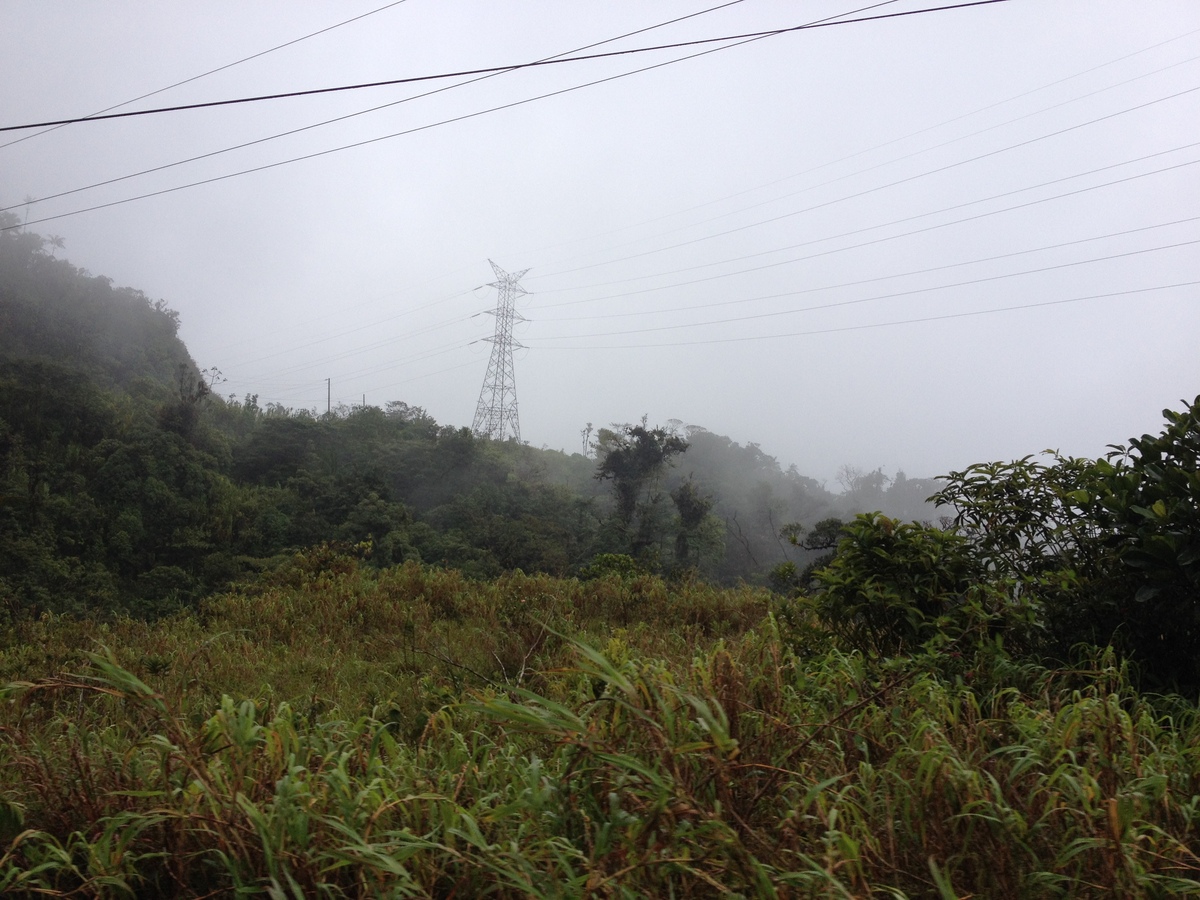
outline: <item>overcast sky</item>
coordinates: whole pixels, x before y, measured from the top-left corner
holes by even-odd
[[[683,420],[749,443],[832,485],[840,464],[925,476],[1052,447],[1083,456],[1160,426],[1162,409],[1200,391],[1200,4],[1193,0],[1010,0],[993,4],[514,71],[0,135],[0,200],[42,233],[61,236],[72,263],[165,300],[182,315],[182,335],[199,365],[225,373],[219,392],[325,411],[327,377],[335,404],[409,402],[448,424],[470,426],[488,361],[496,295],[489,258],[508,271],[525,270],[516,370],[522,437],[532,445],[577,451],[584,423]],[[915,10],[951,2],[824,0],[492,2],[457,0],[160,3],[0,0],[0,126],[86,115],[188,81],[120,108],[125,111],[525,63],[575,51],[600,53]]]

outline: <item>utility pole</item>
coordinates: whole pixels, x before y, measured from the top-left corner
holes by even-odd
[[[331,378],[327,378],[327,415],[329,415],[331,411]]]
[[[498,280],[488,285],[497,288],[499,297],[497,307],[489,312],[495,316],[496,321],[494,337],[484,339],[493,344],[488,366],[477,405],[472,430],[475,436],[503,440],[510,436],[519,442],[520,436],[513,358],[513,349],[524,347],[512,338],[513,323],[527,321],[515,309],[516,298],[529,293],[517,283],[529,269],[509,274],[489,260]]]

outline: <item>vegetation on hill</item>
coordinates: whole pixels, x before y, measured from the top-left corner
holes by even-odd
[[[13,613],[53,612],[166,614],[278,564],[294,551],[326,541],[372,542],[372,564],[383,567],[413,559],[450,567],[482,579],[517,570],[565,575],[581,572],[598,557],[629,556],[642,571],[698,575],[724,584],[762,583],[773,566],[806,553],[778,539],[781,525],[869,508],[897,508],[934,485],[897,479],[888,491],[881,472],[848,480],[873,489],[838,497],[762,453],[696,427],[629,425],[599,430],[587,456],[477,439],[465,429],[440,425],[422,410],[399,401],[379,407],[343,408],[326,415],[214,394],[216,370],[199,370],[177,335],[179,317],[164,304],[81,271],[55,255],[59,246],[18,228],[0,233],[0,597]],[[644,455],[661,441],[668,453]]]
[[[513,575],[482,582],[412,563],[382,571],[326,549],[303,555],[253,590],[214,599],[203,610],[149,623],[123,619],[102,626],[56,616],[26,624],[0,657],[0,668],[12,678],[0,716],[0,886],[13,893],[71,892],[81,896],[372,896],[425,897],[746,896],[1170,896],[1200,891],[1197,710],[1189,701],[1140,696],[1114,654],[1094,650],[1066,668],[1014,658],[986,628],[947,629],[910,653],[884,656],[854,650],[805,605],[765,593],[610,574],[592,581]]]
[[[40,237],[0,231],[0,323],[0,417],[0,717],[0,892],[21,896],[516,897],[1153,897],[1200,894],[1200,400],[1166,413],[1165,427],[1097,460],[1048,456],[972,466],[938,482],[939,526],[878,512],[887,504],[925,521],[931,483],[844,469],[840,496],[749,446],[680,423],[615,425],[597,432],[590,457],[480,440],[402,403],[319,415],[216,396],[179,341],[170,310],[70,267]]]

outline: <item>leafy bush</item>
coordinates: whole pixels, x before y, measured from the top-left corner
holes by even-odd
[[[1112,644],[1134,660],[1147,686],[1193,692],[1200,688],[1200,396],[1182,411],[1163,410],[1168,425],[1160,436],[1145,435],[1098,461],[1052,455],[1049,464],[1027,458],[1009,463],[980,464],[948,476],[947,486],[932,499],[955,508],[954,529],[969,541],[969,551],[982,575],[994,583],[1007,582],[1042,615],[1051,642],[1047,649],[1065,658],[1076,644]]]
[[[603,553],[596,556],[585,566],[580,569],[579,576],[582,580],[588,581],[613,575],[623,580],[632,578],[645,572],[635,559],[626,554],[612,553]]]
[[[860,515],[843,527],[844,536],[830,565],[815,572],[818,589],[811,600],[822,623],[848,647],[876,657],[915,652],[938,636],[961,639],[971,633],[978,637],[1013,628],[1021,619],[1022,605],[1012,600],[1010,594],[986,579],[967,536],[918,523],[900,523],[876,513]]]
[[[434,683],[418,688],[429,711],[421,731],[408,734],[373,714],[329,716],[269,697],[253,700],[226,693],[198,705],[193,694],[159,687],[174,676],[139,676],[107,653],[91,654],[82,673],[29,680],[6,688],[0,727],[0,891],[23,896],[118,896],[545,897],[1155,897],[1196,895],[1200,723],[1194,707],[1180,703],[1165,713],[1137,695],[1109,653],[1072,672],[1042,671],[990,698],[902,659],[880,673],[853,653],[799,659],[768,628],[735,641],[683,646],[669,657],[646,656],[614,636],[602,652],[580,643],[536,691],[510,681],[455,694]],[[302,631],[317,633],[330,609],[296,612]],[[216,637],[192,634],[193,653]]]
[[[1133,655],[1144,673],[1158,685],[1200,690],[1200,396],[1184,411],[1163,410],[1168,425],[1160,435],[1131,439],[1128,447],[1118,446],[1108,460],[1097,462],[1101,485],[1092,501],[1098,508],[1098,517],[1113,535],[1111,544],[1123,570],[1106,589],[1103,624],[1115,641]]]

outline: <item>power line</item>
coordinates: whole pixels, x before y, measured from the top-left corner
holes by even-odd
[[[762,206],[815,190],[821,187],[827,187],[842,181],[860,176],[869,172],[954,144],[1047,112],[1069,105],[1105,92],[1163,72],[1181,65],[1196,61],[1200,56],[1195,56],[1182,61],[1125,80],[1069,99],[999,123],[994,124],[970,133],[897,157],[818,183],[790,193],[774,197],[746,206],[739,207],[733,210],[696,222],[691,223],[669,230],[665,234],[685,230],[716,221]],[[533,280],[542,279],[608,265],[614,262],[619,262],[662,251],[652,250],[639,254],[581,266],[563,270],[548,272],[538,276],[534,276]],[[829,163],[798,174],[807,174],[833,164]],[[814,206],[798,211],[798,213],[808,212],[822,207]],[[662,250],[673,249],[681,245],[670,245]],[[1113,168],[1113,165],[1092,171],[1102,171],[1107,168]],[[853,199],[855,195],[831,202],[838,202],[842,199]],[[1179,149],[1195,146],[1197,144],[1189,144]],[[765,251],[756,255],[761,255],[770,251]],[[846,157],[840,162],[853,157]],[[769,222],[777,219],[764,220]],[[1151,158],[1147,156],[1139,159]],[[722,235],[729,232],[721,232]],[[709,263],[710,266],[717,263]],[[1151,154],[1151,156],[1162,154]],[[957,120],[948,120],[952,122]],[[887,187],[892,185],[883,185]]]
[[[840,283],[733,300],[725,300],[712,303],[620,313],[609,313],[587,316],[577,316],[559,319],[540,317],[538,321],[545,323],[628,317],[700,310],[823,292],[953,269],[1058,249],[1184,224],[1200,221],[1200,215],[1187,218],[1039,247],[903,272]],[[827,307],[810,307],[810,309],[821,309]],[[902,296],[897,294],[885,296]],[[598,299],[614,299],[607,297]]]
[[[676,274],[683,271],[691,271],[696,269],[709,268],[709,266],[717,265],[732,262],[736,262],[740,259],[759,257],[771,253],[779,252],[806,245],[815,244],[824,240],[832,240],[841,236],[846,236],[866,232],[879,228],[902,222],[911,221],[915,218],[921,218],[941,212],[961,208],[961,206],[972,205],[979,203],[985,202],[985,200],[995,199],[1008,196],[1011,194],[1033,190],[1038,187],[1043,187],[1063,181],[1070,180],[1099,172],[1120,166],[1125,166],[1130,163],[1143,161],[1153,157],[1162,155],[1179,150],[1187,149],[1194,145],[1185,145],[1180,148],[1176,148],[1171,150],[1158,152],[1158,154],[1153,154],[1136,158],[1128,161],[1094,169],[1088,172],[1067,176],[1067,178],[1057,179],[1040,184],[1025,188],[1021,188],[1017,191],[1011,191],[984,198],[965,204],[957,204],[949,208],[927,212],[924,214],[902,218],[891,222],[883,223],[868,228],[858,229],[837,235],[833,235],[829,238],[815,241],[807,241],[803,244],[777,248],[771,251],[762,251],[757,253],[747,254],[743,257],[739,257],[723,260],[713,263],[709,263],[678,270],[674,270],[670,272],[661,272],[665,275]],[[1170,226],[1170,224],[1176,224],[1189,221],[1190,220],[1180,220],[1180,221],[1158,224],[1158,226],[1151,226],[1146,228],[1136,229],[1130,229],[1125,232],[1120,232],[1103,235],[1094,236],[1094,238],[1083,239],[1080,241],[1070,241],[1063,244],[1053,245],[1046,247],[1033,248],[1035,250],[1022,251],[1010,254],[1003,254],[999,257],[990,257],[985,259],[967,260],[969,262],[949,264],[945,266],[935,266],[935,268],[922,270],[915,272],[903,272],[901,274],[890,276],[883,276],[862,282],[853,282],[820,288],[812,289],[813,290],[831,289],[835,287],[843,287],[854,286],[854,284],[867,283],[874,281],[881,281],[886,280],[891,277],[901,277],[919,274],[924,274],[924,272],[935,271],[943,269],[959,268],[959,266],[983,262],[1013,256],[1019,256],[1023,254],[1048,250],[1055,248],[1077,244],[1083,242],[1111,238],[1137,232],[1149,229]],[[1180,40],[1189,35],[1182,35],[1166,41],[1160,42],[1136,51],[1136,52],[1124,55],[1116,59],[1107,61],[1103,64],[1098,66],[1094,66],[1084,71],[1073,74],[1065,78],[1059,79],[1047,85],[1040,86],[1040,88],[1025,92],[1025,94],[1017,95],[999,103],[990,104],[989,106],[947,121],[937,126],[933,126],[922,131],[929,131],[933,128],[939,127],[950,124],[954,121],[966,118],[970,116],[994,107],[1028,95],[1061,83],[1067,82],[1088,73],[1116,64],[1116,63],[1133,57],[1173,42]],[[789,293],[765,296],[762,298],[753,298],[740,300],[726,301],[719,302],[719,304],[713,304],[697,306],[672,307],[672,310],[659,310],[655,312],[664,312],[694,310],[694,308],[707,308],[711,306],[721,306],[735,304],[743,304],[743,302],[773,298],[773,296],[781,296],[792,295],[798,292],[787,292]],[[1102,90],[1107,90],[1144,78],[1149,74],[1154,74],[1165,71],[1180,64],[1173,64],[1145,74],[1125,80]],[[583,302],[593,302],[597,299],[592,299],[588,300],[580,300],[564,302],[564,304],[555,304],[545,305],[541,308],[548,308],[580,304]],[[585,318],[601,318],[622,317],[635,316],[643,313],[611,313],[605,316],[589,317]],[[1071,102],[1078,100],[1083,97],[1092,96],[1101,91],[1091,91],[1081,97],[1075,97]],[[889,236],[886,240],[893,240],[913,233],[907,231],[905,234]],[[605,284],[627,283],[630,281],[635,281],[642,280],[642,278],[634,278],[634,280],[625,280],[617,282],[608,282]],[[853,245],[852,247],[838,248],[838,250],[827,252],[838,252],[865,245]],[[1038,110],[1035,114],[1043,112],[1047,109],[1055,108],[1063,104],[1055,104],[1055,107],[1048,107]],[[894,142],[888,142],[870,149],[875,150]],[[673,287],[679,287],[679,283],[672,286],[665,286],[658,289],[667,289]],[[373,325],[366,325],[361,328],[353,330],[361,330],[365,328],[372,328]],[[922,132],[915,132],[906,137],[913,137]],[[990,130],[998,126],[991,126],[984,131]],[[590,287],[604,287],[605,283],[598,286],[587,286]],[[799,262],[799,260],[787,260],[787,262]],[[1005,125],[1017,120],[1009,120],[1009,122],[1004,122]],[[800,259],[810,259],[813,257],[801,257]],[[619,295],[609,295],[612,296],[623,296],[627,294],[621,294]],[[1020,118],[1027,118],[1027,116],[1020,116]],[[996,212],[1002,212],[1007,210],[999,210]],[[312,346],[312,344],[305,344],[305,346]],[[314,343],[324,342],[324,337],[323,341],[313,342]],[[812,293],[810,292],[799,292],[802,293]],[[977,134],[983,132],[973,132]],[[599,298],[603,300],[609,298]],[[443,323],[447,325],[453,323]],[[642,276],[645,277],[654,277],[652,276]],[[1048,199],[1056,199],[1054,198],[1045,198]],[[685,282],[688,283],[696,283],[694,282]],[[280,354],[271,354],[274,355],[282,355]],[[853,154],[856,156],[861,154]],[[571,288],[573,290],[579,288]],[[1086,189],[1091,191],[1091,188]],[[899,138],[898,140],[905,138]]]
[[[1048,304],[1034,304],[1018,307],[1004,307],[1003,310],[996,310],[982,311],[971,313],[960,313],[959,316],[969,316],[972,314],[985,314],[991,312],[999,312],[1013,308],[1028,308],[1035,306],[1050,305]],[[876,326],[881,326],[891,324],[906,324],[904,323],[883,323],[879,324],[857,326],[857,328],[876,328]],[[921,319],[914,319],[914,322],[926,322],[926,320],[931,320],[935,318],[956,318],[957,316],[943,316]],[[1080,298],[1071,300],[1050,301],[1053,302],[1075,302],[1081,299],[1092,299],[1090,298]],[[816,332],[803,332],[803,334],[816,334]],[[1146,290],[1152,290],[1160,288],[1146,288]],[[832,329],[835,330],[853,330],[851,329]],[[465,366],[457,366],[453,368],[467,367]],[[745,340],[752,340],[752,338],[745,338]],[[740,340],[740,338],[734,338],[734,340]],[[1188,285],[1194,282],[1187,282]]]
[[[633,344],[556,346],[536,347],[541,350],[577,352],[583,350],[662,349],[680,347],[699,346],[813,336],[968,318],[1009,312],[1013,312],[1149,293],[1179,288],[1200,286],[1200,281],[1188,281],[1121,291],[993,308],[897,320],[794,332],[703,340],[677,341],[652,344]],[[471,361],[387,384],[371,387],[373,391],[386,390],[434,376],[475,366],[475,362]],[[277,400],[294,398],[284,396],[273,398]]]
[[[368,108],[241,143],[71,189],[47,195],[22,203],[0,209],[6,211],[72,195],[185,165],[305,132],[459,88],[492,78],[509,70],[503,70]],[[662,28],[739,4],[746,0],[728,0],[718,5],[641,28],[544,58],[547,61]],[[877,5],[887,5],[898,0],[887,0]]]
[[[691,13],[651,25],[642,27],[619,35],[589,44],[571,51],[565,51],[559,55],[564,55],[577,52],[591,48],[648,32],[701,16],[745,2],[745,0],[728,0],[726,2]],[[369,328],[374,328],[383,323],[394,320],[431,307],[439,304],[447,300],[451,300],[470,292],[469,291],[457,293],[447,297],[423,305],[406,311],[396,315],[387,317],[381,320],[377,320],[369,324],[348,330],[335,335],[330,335],[308,343],[271,354],[266,357],[261,357],[249,362],[256,362],[282,355],[296,349],[302,349],[314,346],[327,341]],[[243,144],[236,147],[218,151],[214,153],[170,164],[119,178],[77,189],[41,198],[32,202],[41,202],[45,200],[52,199],[95,187],[134,177],[140,174],[145,174],[148,172],[157,171],[184,163],[226,152],[230,149],[238,149],[241,147],[249,146],[250,144]],[[463,318],[458,318],[423,329],[417,332],[411,332],[404,337],[417,336],[442,327],[466,320]],[[342,358],[345,354],[333,357],[327,357],[317,361],[317,364],[323,365],[330,361]],[[393,341],[388,340],[360,349],[370,349]],[[874,4],[878,6],[888,5],[898,0],[886,0],[886,2]],[[335,122],[350,117],[344,116],[320,124],[327,124],[330,122]],[[259,141],[250,142],[251,144],[260,142],[274,138],[266,138]],[[462,84],[468,84],[484,79],[475,79],[470,82],[465,82]],[[439,91],[434,91],[420,96],[428,96]],[[285,371],[293,371],[296,367],[293,368]],[[290,134],[296,132],[287,132],[284,134]],[[842,13],[843,16],[851,13]],[[398,2],[404,2],[404,0],[398,0]],[[449,88],[444,88],[440,90],[446,90]],[[406,99],[417,99],[415,97]],[[309,128],[318,126],[308,126]],[[277,134],[275,137],[282,136]],[[455,347],[460,346],[456,343]],[[868,9],[874,7],[865,7]],[[378,109],[384,107],[375,107]]]
[[[977,0],[977,2],[940,7],[932,7],[884,16],[867,17],[830,22],[820,22],[750,37],[737,43],[732,43],[580,84],[392,133],[320,151],[188,183],[28,221],[21,226],[6,226],[0,231],[42,223],[137,201],[255,173],[352,149],[509,109],[606,83],[735,47],[779,34],[825,25],[853,24],[897,16],[936,12],[1006,2],[1010,0]]]
[[[624,225],[606,232],[573,239],[559,244],[552,245],[540,249],[551,249],[610,235],[651,224],[695,211],[789,181],[857,158],[864,155],[945,127],[960,121],[1065,83],[1159,48],[1200,33],[1200,29],[1195,29],[1177,36],[1142,48],[1040,86],[943,121],[935,124],[836,159],[780,178],[690,207],[628,225]],[[881,166],[909,158],[915,154],[908,154],[865,169],[816,185],[823,186],[872,170]],[[755,204],[749,207],[743,207],[728,213],[675,229],[679,230],[719,219],[761,204]],[[532,281],[564,273],[560,271],[531,276]],[[916,152],[921,153],[955,142],[950,141]],[[1138,78],[1133,78],[1111,86],[1105,90],[1129,83]],[[1174,64],[1147,74],[1157,74],[1178,64]],[[1038,114],[1063,104],[1044,108],[1030,115]],[[971,137],[992,129],[988,128],[965,136]],[[1097,92],[1093,92],[1072,99],[1070,102],[1089,96]],[[1028,116],[1023,116],[1001,124],[1010,124]],[[785,196],[792,196],[812,188],[805,189]],[[1190,58],[1184,62],[1191,62],[1195,58]]]
[[[651,344],[609,345],[588,345],[564,347],[537,347],[543,350],[563,350],[568,351],[630,349],[646,349],[708,345],[811,336],[948,320],[1076,303],[1092,300],[1112,298],[1200,285],[1200,281],[1190,281],[1072,298],[1043,301],[981,310],[943,314],[877,323],[868,323],[796,332]]]
[[[723,4],[630,32],[587,46],[595,46],[656,29],[744,2],[744,0],[731,0]],[[357,355],[363,351],[376,348],[394,342],[394,338],[372,344],[365,348],[360,347],[351,352],[343,353],[330,357],[326,357],[307,365],[293,366],[283,370],[278,370],[277,374],[304,370],[325,365],[330,362],[350,356]],[[452,350],[460,349],[463,345],[459,342],[437,349],[421,356],[408,358],[402,364],[418,361],[443,354]],[[416,332],[404,335],[405,339],[427,333],[475,317],[470,316],[463,318],[459,318],[428,327]],[[300,348],[292,348],[262,357],[251,362],[259,361],[281,355],[291,350],[314,346],[336,336],[332,336],[314,341],[304,345]],[[380,367],[373,367],[342,377],[352,377],[359,376],[396,367],[396,364]],[[371,327],[376,327],[380,322],[376,322],[371,324],[346,331],[337,336],[342,336]],[[380,321],[389,321],[409,314],[418,310],[410,310],[396,316],[392,316]],[[888,0],[877,5],[887,5],[897,0]],[[439,301],[417,308],[424,309],[434,305]],[[479,341],[471,341],[468,345]],[[460,293],[453,296],[461,296]]]
[[[672,310],[656,310],[651,312],[674,312],[692,309],[734,304],[816,292],[886,280],[890,278],[908,276],[997,260],[1030,253],[1060,248],[1086,242],[1111,238],[1139,232],[1197,221],[1200,217],[1190,217],[1169,222],[1111,233],[1078,240],[1005,254],[893,275],[859,281],[770,295],[725,302],[698,307],[684,307]],[[898,292],[854,300],[808,307],[800,310],[791,310],[769,315],[778,315],[824,309],[846,305],[852,305],[939,290],[1047,271],[1142,254],[1159,250],[1166,250],[1195,244],[1200,241],[1187,241],[1164,246],[1108,255],[1088,260],[1084,260],[999,275],[986,278],[976,279],[912,291]],[[1023,309],[1059,303],[1070,303],[1093,298],[1085,297],[1046,303],[1036,303],[985,311],[910,319],[898,322],[790,333],[790,336],[827,333],[836,331],[851,330],[860,327],[880,327],[884,325],[931,321],[939,319],[978,315],[1015,309]],[[595,349],[621,349],[627,347],[641,347],[645,346],[658,347],[685,346],[759,339],[754,337],[747,338],[734,338],[712,341],[678,341],[669,343],[648,345],[609,345]],[[571,340],[571,335],[558,338],[551,338],[540,340],[535,343],[535,349],[569,349],[561,347],[546,345],[543,341]],[[599,337],[639,333],[661,329],[638,329],[638,330],[604,333],[593,336]],[[722,324],[755,318],[760,318],[765,316],[750,316],[716,322],[698,323],[698,325]],[[1187,282],[1180,285],[1170,285],[1157,288],[1148,288],[1144,290],[1156,290],[1194,284],[1194,282]],[[1126,293],[1137,293],[1137,290],[1110,295],[1116,296]],[[693,327],[698,326],[668,326],[668,328]],[[789,335],[769,335],[763,337],[787,336]],[[593,349],[589,347],[578,347],[575,349]],[[647,314],[644,312],[628,315]]]
[[[339,332],[331,334],[302,345],[294,345],[287,350],[302,349],[352,334],[364,330],[377,328],[381,324],[423,311],[471,293],[467,290],[444,296],[396,314]],[[335,313],[326,312],[324,315],[312,316],[302,320],[289,321],[290,329],[303,328],[328,319],[344,319],[346,311],[367,306],[374,306],[382,301],[391,299],[399,295],[399,291],[393,290],[352,304],[340,306]],[[222,348],[236,348],[249,344],[262,345],[261,337],[253,336],[236,341],[222,342]]]
[[[777,216],[740,226],[720,232],[710,234],[678,243],[602,262],[560,271],[551,275],[568,274],[615,263],[644,257],[692,245],[700,242],[730,235],[747,229],[793,217],[827,207],[848,200],[855,199],[898,185],[974,162],[1011,150],[1016,149],[1047,139],[1054,137],[1100,122],[1163,102],[1196,92],[1200,87],[1199,86],[1159,98],[1090,120],[1044,135],[1001,148],[973,157],[943,166],[885,184],[876,186],[854,194],[847,195]],[[520,105],[564,93],[568,93],[575,90],[623,77],[684,60],[692,57],[684,57],[684,58],[634,71],[573,87],[500,106],[433,123],[385,136],[370,139],[353,144],[318,152],[311,154],[232,173],[214,177],[191,183],[134,196],[65,213],[40,218],[8,226],[0,227],[0,231],[11,230],[88,212],[124,204],[138,200],[175,192],[189,188],[224,180],[239,176],[269,169],[295,162],[319,157],[343,150],[369,144],[451,123]],[[1095,169],[1088,172],[1049,181],[1034,187],[1039,187],[1048,185],[1117,167],[1183,149],[1188,149],[1196,144],[1186,144],[1168,151],[1162,151],[1132,160]],[[907,217],[888,224],[895,224],[962,207],[1013,194],[1021,192],[1035,188],[1023,188],[980,200],[945,208],[934,212],[920,214],[916,216]],[[1083,189],[1084,191],[1119,183],[1144,176],[1139,175],[1089,188]],[[86,189],[82,188],[34,201],[34,203]],[[765,251],[726,261],[734,261],[741,258],[748,258],[779,251]],[[27,204],[16,204],[9,207],[0,207],[0,212],[16,209]],[[848,232],[838,236],[845,236],[884,226],[871,226],[871,228]],[[1159,169],[1147,174],[1152,174],[1180,167],[1174,166],[1166,169]],[[1046,199],[1055,199],[1080,192],[1076,191]],[[130,175],[115,181],[135,176]],[[971,219],[964,219],[956,221],[968,221]],[[1045,202],[1044,199],[1033,203]],[[794,247],[803,246],[804,244],[792,246]],[[728,277],[722,275],[712,277]],[[711,50],[704,53],[716,52]],[[110,182],[103,182],[99,184],[112,183]],[[933,228],[945,227],[940,225]],[[1193,163],[1185,163],[1184,165],[1190,165]],[[1021,207],[1012,207],[1013,210]],[[714,265],[714,262],[706,265]],[[860,244],[854,246],[865,246]],[[812,257],[801,257],[805,259]],[[995,213],[983,214],[990,215]],[[779,263],[770,265],[779,265]]]
[[[1062,135],[1164,102],[1182,97],[1200,91],[1200,84],[1175,93],[1148,101],[1111,113],[1013,144],[866,189],[776,216],[662,247],[633,254],[610,262],[631,260],[689,246],[818,210],[849,200],[858,199],[875,193],[960,167]],[[606,262],[579,267],[556,274],[565,274],[611,263]]]
[[[606,337],[717,324],[724,324],[762,318],[822,310],[914,295],[933,291],[965,286],[1093,263],[1197,244],[1200,240],[1194,240],[1167,245],[1038,268],[925,288],[812,306],[799,309],[686,325],[602,333],[591,335],[597,337]],[[1200,220],[1199,216],[1109,234],[1099,235],[1084,239],[1004,254],[919,270],[857,281],[780,293],[698,306],[581,318],[603,318],[675,312],[752,302],[806,294],[857,286],[870,283],[992,261],[1116,237]],[[460,348],[461,344],[455,343],[430,351],[419,356],[407,359],[402,363],[366,368],[341,377],[348,378],[361,377],[413,362],[423,361]],[[571,340],[585,335],[544,338],[543,341]],[[683,346],[707,341],[694,342],[678,342],[670,344],[652,346]],[[942,316],[904,321],[930,321],[937,318],[951,318],[956,316]],[[563,349],[559,347],[543,345],[540,340],[536,349]],[[543,319],[544,322],[572,321],[568,319],[563,320]],[[807,334],[826,333],[823,331],[801,332]],[[984,313],[954,314],[957,315],[971,315]],[[835,331],[844,329],[830,329]]]
[[[604,295],[600,297],[546,304],[541,308],[549,308],[595,302],[693,285],[805,261],[917,235],[1085,193],[1200,164],[1200,159],[1185,162],[1026,202],[870,240],[726,273],[722,273],[657,287]],[[959,204],[948,207],[801,243],[767,252],[777,252],[817,244],[983,203],[1094,173],[1100,169]],[[706,267],[702,264],[682,271]],[[540,292],[544,294],[555,293],[551,290]],[[760,255],[751,253],[748,258]]]
[[[885,294],[806,307],[740,316],[703,322],[656,326],[621,331],[603,332],[590,335],[569,335],[547,338],[543,340],[569,340],[587,336],[604,337],[708,327],[798,314],[923,294],[935,291],[993,282],[1021,276],[1059,270],[1146,254],[1200,244],[1200,238],[1166,245],[1047,266],[1026,270],[960,281],[954,283]],[[796,291],[773,296],[787,296],[809,291]]]
[[[155,90],[140,95],[79,119],[5,128],[0,128],[0,132],[47,126],[54,126],[36,134],[25,136],[1,145],[2,149],[50,132],[73,122],[95,120],[112,117],[103,115],[114,109],[154,96],[285,48],[370,16],[406,2],[406,0],[395,0],[385,5],[267,49]]]
[[[684,273],[726,264],[743,261],[868,232],[882,228],[968,207],[1092,175],[1199,146],[1199,141],[1180,146],[1059,178],[965,202],[841,233],[798,243],[742,255],[631,278],[574,287],[570,290],[579,290],[625,284],[657,277]],[[689,282],[678,282],[672,285],[609,296],[620,296],[692,284],[736,274],[741,274],[788,263],[816,258],[810,255],[743,270],[733,273],[720,274]],[[554,273],[560,275],[627,261],[633,257],[623,257],[591,265]],[[1134,179],[1171,170],[1179,166],[1171,166],[1130,176]],[[1129,179],[1121,179],[1081,189],[1088,191],[1123,183]],[[1074,195],[1079,192],[1070,192],[1033,201],[1039,203]],[[594,301],[583,300],[554,304],[544,304],[543,309]],[[920,233],[925,229],[890,236],[880,240],[892,240]],[[1027,203],[1020,206],[991,211],[982,215],[988,216],[1024,207]],[[829,253],[866,246],[874,241],[866,244],[857,244],[825,252]],[[938,228],[977,218],[973,217],[932,226]],[[562,291],[552,288],[538,292],[544,296]],[[1181,164],[1182,166],[1194,165],[1195,161]]]
[[[755,40],[799,31],[872,21],[1007,2],[1010,0],[973,0],[973,2],[892,13],[841,21],[824,21],[765,31],[738,34],[564,58],[552,58],[520,63],[347,85],[270,94],[109,114],[99,114],[16,125],[0,126],[0,132],[5,132],[194,110],[344,92],[486,74],[505,73],[529,68],[609,58],[736,41]]]
[[[683,58],[646,67],[524,99],[385,135],[283,160],[150,192],[50,216],[46,216],[17,225],[1,227],[0,231],[42,223],[180,191],[272,169],[298,162],[305,161],[411,134],[497,112],[637,74],[687,59],[692,57]],[[715,52],[710,50],[703,53]]]
[[[705,322],[598,333],[591,335],[571,335],[545,338],[538,342],[538,349],[563,349],[555,346],[543,345],[542,341],[556,341],[577,339],[583,337],[610,337],[734,323],[838,308],[903,297],[909,297],[940,290],[944,290],[1068,268],[1194,245],[1200,243],[1198,239],[1166,245],[1048,266],[906,291],[895,292],[863,298],[816,305],[800,308]],[[814,293],[848,287],[905,276],[1001,259],[1013,256],[1063,247],[1083,242],[1076,241],[1008,254],[928,269],[860,281],[780,293],[708,305],[719,306]],[[453,342],[406,359],[398,363],[389,363],[379,366],[371,366],[340,375],[342,379],[359,378],[444,355],[464,347],[461,342]],[[275,371],[277,375],[287,372],[300,371],[321,367],[331,361],[359,355],[364,348],[354,350],[308,364]],[[1195,221],[1200,217],[1187,219],[1085,239],[1090,241],[1122,236],[1126,234]],[[896,324],[982,314],[988,311],[904,320]],[[835,328],[808,332],[800,332],[792,334],[819,334],[831,331],[854,330],[853,328]],[[651,346],[684,346],[695,343],[711,343],[707,341],[693,341]],[[674,312],[707,307],[684,307],[676,310],[657,310],[652,313]],[[1033,304],[1003,309],[1022,309],[1046,304]],[[755,338],[731,338],[730,340],[746,340]],[[377,347],[390,342],[385,341],[372,346]],[[477,339],[468,344],[480,343]],[[549,321],[572,321],[568,320],[544,320]],[[1072,300],[1055,302],[1076,302]]]

